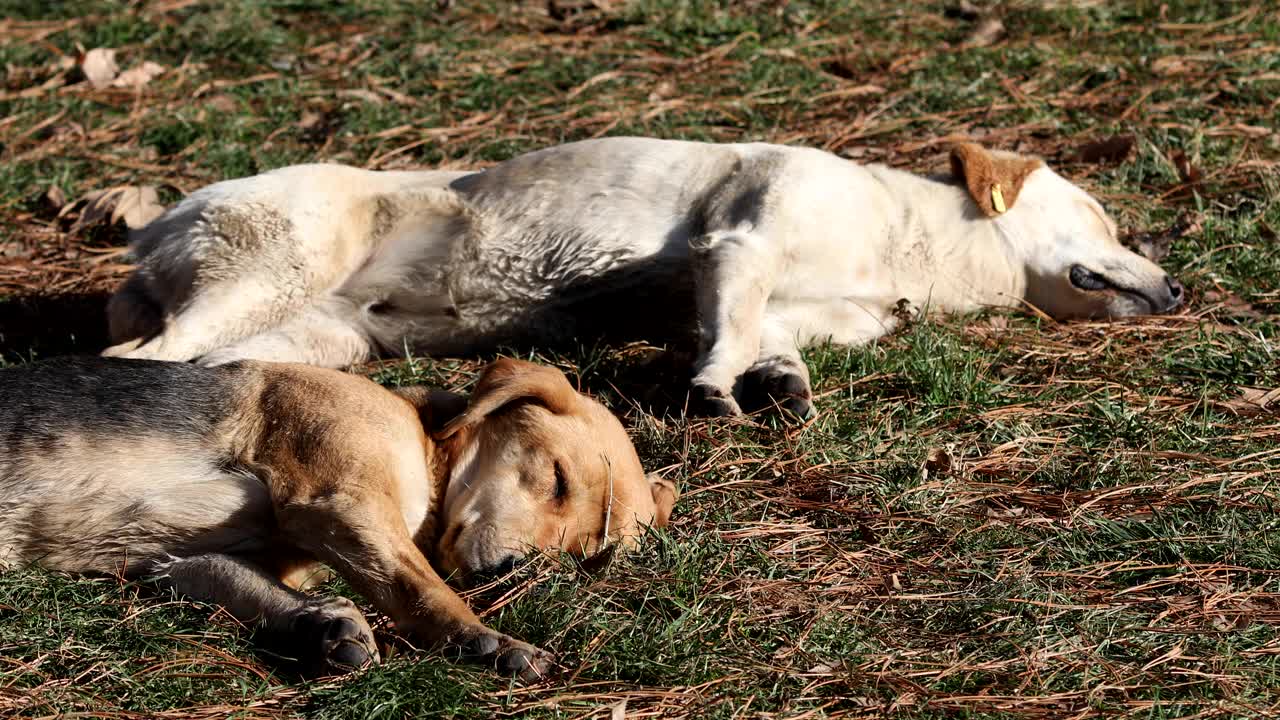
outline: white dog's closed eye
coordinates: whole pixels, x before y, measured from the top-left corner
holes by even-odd
[[[1171,311],[1182,301],[1181,287],[1151,262],[1119,246],[1114,225],[1094,199],[1033,158],[962,143],[951,154],[953,178],[929,179],[881,166],[862,166],[818,150],[765,144],[719,144],[613,137],[562,145],[508,160],[483,172],[374,172],[332,165],[297,166],[201,189],[143,232],[135,246],[141,266],[112,302],[114,354],[173,360],[250,357],[341,366],[383,351],[470,355],[502,346],[588,340],[603,332],[617,339],[663,340],[652,332],[700,332],[692,400],[711,413],[780,407],[804,417],[814,412],[801,347],[818,341],[857,345],[894,328],[898,300],[947,312],[1031,304],[1056,317],[1104,317]],[[251,246],[220,246],[249,211],[273,219]],[[371,314],[362,308],[389,301],[396,312]],[[705,237],[719,240],[695,251]]]

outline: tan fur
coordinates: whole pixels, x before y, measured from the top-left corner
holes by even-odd
[[[18,510],[0,519],[0,564],[37,563],[54,570],[153,576],[184,592],[223,604],[237,616],[305,639],[307,632],[324,636],[318,662],[327,670],[342,669],[341,657],[378,658],[366,622],[352,604],[339,600],[318,600],[296,593],[327,564],[395,622],[399,633],[430,645],[449,645],[529,681],[549,671],[549,654],[484,627],[427,559],[435,556],[443,573],[465,575],[485,571],[533,551],[560,550],[585,557],[612,543],[632,545],[647,526],[666,524],[674,497],[670,483],[646,477],[622,426],[603,406],[573,390],[561,372],[519,361],[499,360],[484,371],[470,401],[416,387],[391,392],[362,377],[309,366],[244,363],[237,377],[236,411],[219,423],[206,440],[177,442],[160,427],[139,438],[63,433],[54,449],[8,448],[21,479],[0,483]],[[436,441],[426,428],[456,418]],[[558,466],[565,497],[555,498]]]

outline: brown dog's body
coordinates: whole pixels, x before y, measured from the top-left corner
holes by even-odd
[[[544,652],[486,628],[431,566],[429,555],[445,573],[471,574],[502,567],[530,549],[557,547],[583,555],[638,535],[642,524],[663,524],[674,496],[668,483],[646,478],[621,425],[601,406],[573,391],[560,372],[513,361],[498,361],[483,374],[471,401],[415,387],[391,392],[364,378],[313,367],[246,362],[213,369],[170,363],[82,359],[0,371],[0,400],[10,411],[0,422],[0,567],[34,563],[56,570],[158,578],[183,593],[225,605],[235,616],[291,637],[312,670],[333,673],[378,659],[365,617],[348,600],[309,597],[296,590],[324,562],[396,622],[399,633],[425,643],[458,647],[467,655],[528,679],[545,672],[550,659]],[[424,431],[424,424],[442,426],[438,442]]]

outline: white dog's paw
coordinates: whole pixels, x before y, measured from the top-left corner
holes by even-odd
[[[777,408],[801,420],[808,420],[816,414],[812,401],[812,393],[809,383],[803,374],[785,363],[761,363],[748,370],[743,379],[743,389],[744,403],[752,410]]]
[[[743,414],[731,391],[720,388],[713,385],[695,380],[691,385],[689,395],[689,413],[696,415],[714,417],[729,417]]]

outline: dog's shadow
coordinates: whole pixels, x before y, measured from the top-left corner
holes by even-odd
[[[109,294],[105,292],[86,293],[38,294],[0,299],[0,362],[14,362],[72,354],[96,354],[108,345],[108,336],[105,310]]]

